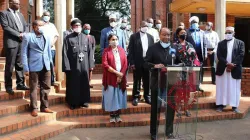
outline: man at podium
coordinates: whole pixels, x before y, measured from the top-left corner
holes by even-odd
[[[178,64],[180,61],[178,55],[175,55],[176,50],[172,43],[170,43],[170,38],[171,34],[169,29],[165,27],[160,30],[160,41],[156,43],[151,47],[148,49],[145,60],[145,67],[147,67],[153,69],[152,71],[151,80],[151,104],[151,109],[150,128],[151,138],[152,140],[156,140],[157,139],[156,135],[157,135],[157,120],[158,100],[158,72],[159,68],[162,68],[161,71],[162,74],[163,72],[163,76],[166,71],[165,67],[164,69],[163,67],[175,64]],[[175,112],[174,108],[172,108],[168,104],[167,109],[166,129],[165,132],[167,137],[170,138],[174,138],[173,133],[173,124]],[[163,80],[164,76],[160,78]]]

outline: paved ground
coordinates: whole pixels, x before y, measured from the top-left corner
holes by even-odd
[[[50,139],[51,140],[150,140],[148,132],[149,132],[149,126],[144,126],[146,127],[137,127],[115,128],[101,128],[77,129],[66,132],[54,138]],[[198,133],[196,133],[200,136],[196,139],[199,140],[250,140],[250,113],[248,113],[247,117],[243,119],[235,120],[227,120],[210,122],[200,123],[198,125]],[[186,125],[181,123],[180,128],[188,127],[192,126],[190,124]],[[162,134],[163,127],[161,126],[159,131]],[[185,140],[190,140],[190,138],[186,138]]]

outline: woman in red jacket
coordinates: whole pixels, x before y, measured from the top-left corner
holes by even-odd
[[[122,120],[120,117],[120,109],[124,109],[127,108],[127,102],[126,81],[126,77],[127,61],[127,57],[125,52],[124,49],[119,46],[118,45],[118,36],[114,34],[110,34],[108,37],[109,45],[104,51],[102,58],[103,74],[103,93],[102,106],[104,110],[110,112],[110,122],[113,123],[117,122],[121,122]]]

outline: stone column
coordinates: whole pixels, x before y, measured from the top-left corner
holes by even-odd
[[[215,3],[215,29],[219,36],[220,40],[224,39],[225,35],[223,34],[225,34],[226,20],[226,0],[216,0]]]
[[[55,0],[54,3],[54,11],[56,16],[55,17],[55,25],[59,33],[59,37],[56,43],[56,80],[58,81],[62,81],[64,79],[64,75],[62,71],[62,55],[63,37],[63,32],[66,31],[66,0]]]
[[[74,2],[76,1],[72,0],[67,0],[66,8],[67,20],[67,29],[71,28],[70,27],[70,23],[71,19],[75,17],[75,15],[74,17],[75,13],[74,8],[75,10],[74,6]]]
[[[42,17],[43,13],[43,0],[36,0],[36,19],[40,19]]]

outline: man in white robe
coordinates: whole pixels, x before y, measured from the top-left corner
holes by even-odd
[[[242,63],[244,58],[245,50],[245,46],[243,41],[239,40],[234,37],[235,33],[234,31],[234,27],[227,27],[226,30],[225,36],[225,40],[219,42],[217,51],[217,55],[218,61],[216,73],[216,105],[218,106],[217,110],[218,112],[222,112],[224,107],[227,105],[232,106],[232,110],[236,113],[241,113],[238,109],[239,104],[240,100],[241,82],[242,74]]]

